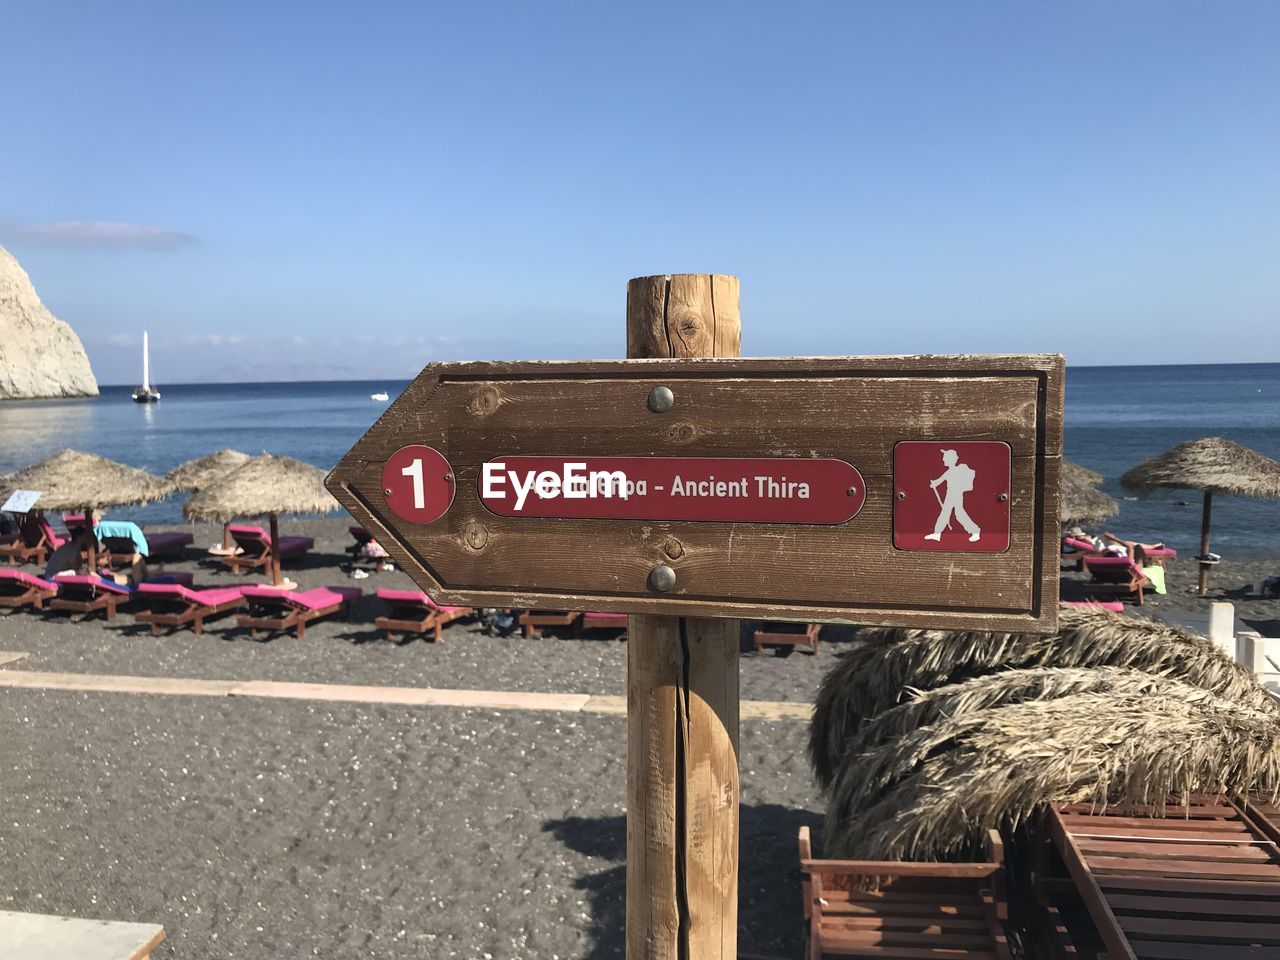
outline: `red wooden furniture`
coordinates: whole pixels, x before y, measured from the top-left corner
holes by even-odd
[[[401,633],[409,636],[423,635],[431,641],[441,641],[444,627],[456,620],[473,615],[474,611],[471,607],[438,606],[424,593],[419,591],[384,589],[377,590],[376,596],[389,606],[389,614],[375,619],[375,628],[384,631],[387,640],[392,639],[393,633]]]
[[[57,596],[57,584],[21,571],[5,569],[0,569],[0,607],[17,608],[30,606],[37,610],[42,610],[45,602]]]
[[[756,652],[763,652],[766,645],[786,645],[794,647],[806,647],[811,655],[817,655],[819,638],[822,628],[820,624],[812,624],[766,623],[762,628],[755,631],[753,636]]]
[[[808,827],[801,827],[799,841],[806,934],[805,960],[818,960],[825,957],[856,958],[963,958],[967,960],[1010,960],[1004,925],[1008,913],[1004,897],[1003,847],[996,830],[989,833],[989,863],[933,863],[882,861],[842,861],[813,859]]]
[[[196,635],[202,635],[204,621],[243,606],[245,601],[240,588],[227,588],[196,590],[181,584],[171,583],[142,583],[135,594],[148,608],[133,614],[136,621],[149,624],[152,636],[158,636],[162,628],[192,626]]]
[[[293,629],[297,638],[303,639],[307,625],[318,619],[338,613],[346,617],[351,603],[362,595],[363,591],[352,587],[320,587],[300,592],[260,586],[249,586],[241,591],[249,606],[248,612],[237,617],[238,626],[249,629],[253,637],[261,630],[272,632],[286,632]]]
[[[1085,567],[1092,577],[1084,587],[1086,596],[1091,599],[1136,598],[1137,605],[1142,605],[1144,599],[1143,590],[1150,584],[1139,566],[1127,557],[1089,557],[1084,559]]]
[[[534,636],[541,636],[543,629],[550,627],[571,627],[577,630],[579,621],[582,616],[581,612],[569,611],[547,611],[531,610],[521,615],[519,620],[525,639]]]
[[[1280,852],[1275,841],[1240,807],[1221,797],[1193,795],[1187,805],[1170,804],[1156,809],[1098,811],[1086,804],[1065,805],[1047,812],[1034,875],[1039,898],[1056,906],[1065,918],[1079,957],[1118,960],[1270,960],[1280,957]]]
[[[241,570],[270,569],[273,561],[272,551],[277,549],[281,560],[305,555],[314,545],[314,538],[299,536],[280,536],[278,545],[273,545],[270,535],[262,527],[231,524],[226,529],[242,552],[219,557],[221,562],[230,567],[233,574],[239,574]]]

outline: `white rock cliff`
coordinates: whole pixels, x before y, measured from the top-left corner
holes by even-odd
[[[99,390],[81,341],[68,324],[55,318],[40,300],[28,276],[19,263],[4,247],[0,246],[0,399],[15,399],[96,396]]]

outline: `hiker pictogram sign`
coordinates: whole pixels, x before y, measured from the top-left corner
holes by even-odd
[[[894,446],[894,476],[893,533],[895,546],[900,550],[1002,553],[1010,547],[1011,447],[1002,441],[941,441],[903,441]]]
[[[437,603],[1004,629],[1050,630],[1056,622],[1058,471],[1061,448],[1063,365],[1059,356],[450,363],[429,365],[329,475],[329,488]]]

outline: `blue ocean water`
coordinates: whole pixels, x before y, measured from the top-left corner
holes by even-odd
[[[130,402],[128,387],[106,387],[97,399],[0,403],[0,473],[19,468],[69,446],[161,473],[189,459],[229,446],[253,454],[265,451],[292,456],[328,468],[345,452],[387,407],[370,399],[370,393],[386,390],[395,398],[405,382],[342,382],[164,385],[162,402],[147,407]],[[1070,368],[1067,381],[1066,456],[1105,475],[1104,489],[1121,501],[1121,512],[1105,525],[1123,535],[1144,540],[1165,539],[1184,553],[1198,549],[1200,501],[1195,493],[1173,493],[1148,501],[1125,500],[1116,480],[1126,469],[1182,441],[1208,435],[1224,436],[1280,460],[1280,364],[1105,367]],[[1280,550],[1280,503],[1225,497],[1214,500],[1213,545],[1217,553],[1242,555]],[[180,496],[160,504],[112,512],[147,522],[180,522]],[[1178,498],[1190,502],[1188,508],[1174,505]]]

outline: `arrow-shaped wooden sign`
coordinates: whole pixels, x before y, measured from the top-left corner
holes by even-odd
[[[1058,484],[1063,412],[1063,360],[1057,356],[450,363],[429,365],[331,472],[328,487],[435,601],[448,604],[1043,631],[1055,628],[1058,596]]]

